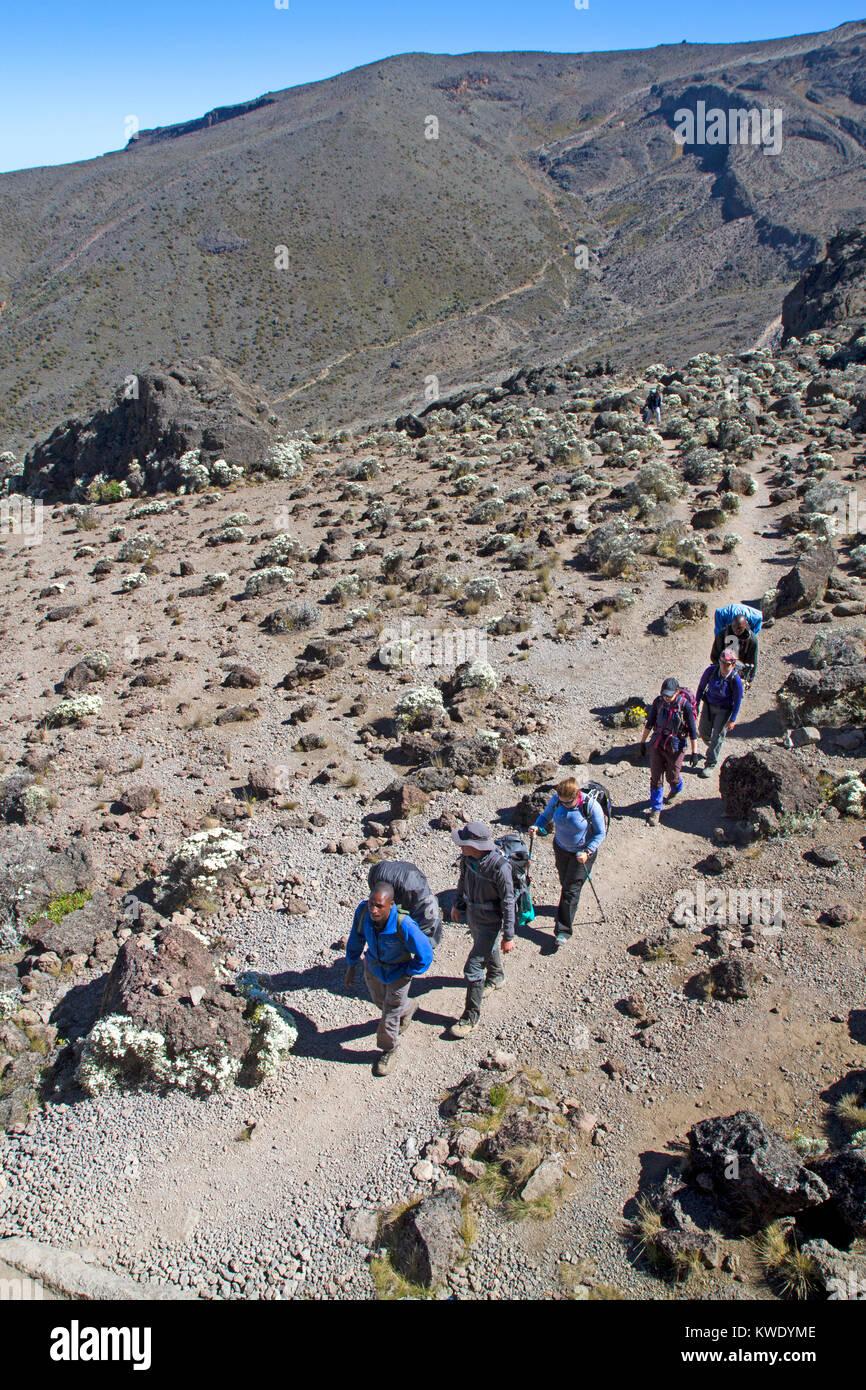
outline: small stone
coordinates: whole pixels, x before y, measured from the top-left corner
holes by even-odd
[[[414,1164],[411,1170],[412,1175],[418,1182],[428,1182],[433,1181],[436,1175],[436,1171],[433,1164],[428,1160],[423,1159]]]
[[[829,867],[835,866],[841,862],[841,855],[835,847],[829,844],[823,844],[814,847],[813,852],[814,856],[820,864]]]
[[[199,1005],[205,997],[206,991],[203,986],[192,986],[189,991],[189,997],[192,1004],[195,1007]]]

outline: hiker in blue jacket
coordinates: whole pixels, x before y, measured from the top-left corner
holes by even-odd
[[[561,887],[561,898],[557,909],[555,940],[557,949],[572,937],[574,920],[583,886],[592,869],[597,853],[606,833],[604,814],[597,800],[592,798],[588,808],[575,778],[567,778],[558,784],[556,791],[529,831],[530,837],[547,834],[552,824],[554,831],[554,856]]]
[[[377,1043],[381,1051],[372,1068],[376,1076],[385,1076],[392,1066],[400,1035],[408,1026],[417,1008],[417,1002],[409,1003],[409,992],[413,976],[425,973],[433,961],[433,948],[429,939],[410,916],[397,911],[393,887],[383,881],[373,889],[368,900],[356,909],[346,951],[347,968],[345,982],[347,990],[354,988],[356,967],[363,954],[365,979],[372,1001],[382,1012],[377,1032]]]
[[[709,778],[718,761],[720,750],[726,735],[734,730],[743,695],[743,683],[736,671],[737,653],[729,647],[719,655],[718,662],[706,668],[700,679],[696,697],[700,710],[699,734],[701,738],[707,745],[705,764],[698,772],[699,777]]]

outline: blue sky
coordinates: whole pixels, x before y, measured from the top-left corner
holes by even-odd
[[[833,0],[819,8],[798,0],[729,0],[717,6],[662,0],[588,0],[588,9],[577,10],[573,0],[314,0],[290,0],[282,10],[271,0],[81,0],[45,0],[40,4],[5,7],[0,54],[0,171],[90,158],[126,144],[125,117],[135,115],[142,129],[190,119],[212,108],[331,75],[397,53],[490,50],[597,51],[681,42],[730,42],[814,32],[861,16]]]

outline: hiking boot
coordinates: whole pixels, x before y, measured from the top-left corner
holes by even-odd
[[[392,1049],[380,1053],[373,1066],[373,1074],[378,1077],[382,1077],[388,1074],[394,1063],[396,1049]]]
[[[682,791],[684,786],[683,781],[680,781],[679,785],[669,791],[667,799],[668,803],[672,802]]]
[[[460,1019],[456,1020],[450,1027],[448,1035],[451,1039],[459,1040],[463,1039],[469,1035],[475,1028],[479,1022],[479,1018],[474,1018],[468,1015],[463,1015]]]
[[[484,997],[501,989],[505,983],[505,976],[485,981],[483,993]]]
[[[660,818],[660,814],[658,810],[654,810],[649,813],[647,824],[650,826],[654,827],[659,825]]]
[[[567,934],[560,932],[556,932],[554,940],[554,945],[556,950],[560,949],[565,944],[571,939]]]
[[[708,779],[712,777],[714,768],[706,765],[698,770],[698,776],[703,779]]]
[[[404,1033],[412,1021],[418,1007],[418,1001],[413,1001],[409,1006],[407,1010],[400,1019],[399,1028],[399,1033]]]

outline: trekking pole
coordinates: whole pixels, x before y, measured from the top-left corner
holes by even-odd
[[[603,923],[608,922],[603,907],[591,878],[591,873],[587,871],[586,876],[586,880],[589,884],[592,890],[601,913],[601,918]]]

